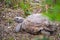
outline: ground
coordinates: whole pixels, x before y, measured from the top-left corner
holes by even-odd
[[[52,35],[52,37],[50,34],[50,36],[39,34],[41,35],[34,35],[24,32],[24,31],[16,33],[15,34],[14,29],[18,23],[17,23],[13,20],[15,16],[22,16],[23,17],[24,12],[20,9],[15,10],[9,9],[6,8],[2,13],[4,14],[3,19],[1,22],[2,24],[0,25],[3,25],[3,29],[4,27],[2,35],[3,34],[2,38],[3,37],[2,39],[5,40],[39,40],[43,38],[43,36],[44,36],[50,39],[51,40],[60,40],[59,36],[60,34],[59,33],[60,27],[58,27],[58,29],[56,33],[56,35]],[[57,32],[58,32],[58,33],[57,34]]]

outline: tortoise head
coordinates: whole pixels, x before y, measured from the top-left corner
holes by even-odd
[[[22,17],[16,17],[15,16],[14,21],[18,23],[22,23],[24,20],[24,18]]]

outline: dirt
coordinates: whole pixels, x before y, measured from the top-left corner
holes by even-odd
[[[6,9],[2,12],[3,16],[3,19],[1,19],[1,28],[3,29],[1,33],[2,35],[1,34],[2,38],[1,40],[35,40],[42,39],[44,35],[40,34],[41,35],[34,35],[27,33],[23,31],[21,32],[15,33],[14,30],[15,26],[19,23],[17,23],[12,19],[16,16],[22,16],[22,18],[24,13],[21,9],[15,10],[10,9]],[[49,36],[45,35],[45,36],[50,38],[52,40],[60,40],[59,35],[57,35],[58,34],[59,34],[60,27],[59,26],[57,32],[59,32],[55,35],[51,36]],[[36,39],[37,38],[39,39]]]

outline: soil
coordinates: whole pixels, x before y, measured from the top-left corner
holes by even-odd
[[[35,38],[37,38],[42,39],[44,35],[45,36],[48,37],[52,40],[60,40],[59,36],[60,34],[59,31],[60,33],[59,29],[60,31],[60,27],[57,27],[58,29],[56,33],[56,35],[52,35],[52,37],[50,34],[50,36],[39,34],[41,35],[34,35],[24,32],[24,31],[16,33],[15,34],[14,29],[18,23],[17,23],[13,20],[15,16],[22,16],[23,17],[24,12],[20,9],[14,10],[10,9],[5,9],[2,13],[3,15],[3,19],[1,19],[1,23],[0,26],[1,24],[1,29],[0,30],[2,30],[1,33],[2,34],[1,37],[2,39],[0,40],[39,40]],[[58,35],[58,34],[59,34],[59,35]]]

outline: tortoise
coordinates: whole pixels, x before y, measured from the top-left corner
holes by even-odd
[[[18,31],[23,30],[31,34],[37,34],[44,33],[48,32],[46,33],[51,34],[56,30],[56,26],[54,25],[53,24],[51,20],[46,16],[42,14],[32,14],[30,15],[24,19],[22,18],[21,18],[23,21],[18,24],[15,29],[15,32],[20,32]],[[20,18],[18,17],[19,22],[20,21]],[[16,21],[17,21],[17,20],[16,19]]]

